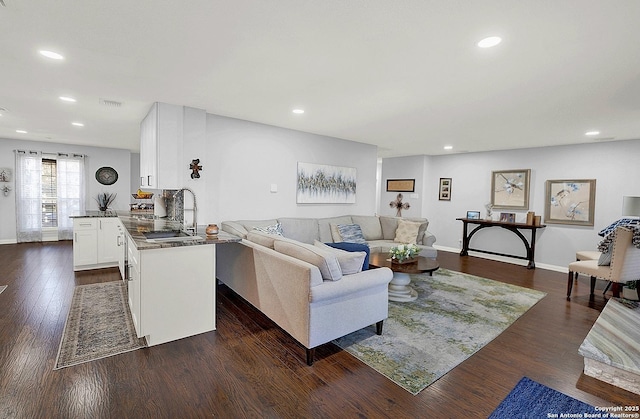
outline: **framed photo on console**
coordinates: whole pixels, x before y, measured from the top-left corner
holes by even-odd
[[[440,178],[439,183],[439,200],[444,200],[448,201],[451,200],[451,191],[452,179],[450,178]]]
[[[518,169],[516,170],[511,170],[493,171],[491,181],[491,204],[494,209],[503,209],[526,210],[529,208],[529,195],[530,169]]]
[[[466,218],[469,219],[473,219],[475,220],[480,219],[480,212],[478,211],[467,211],[467,215]]]

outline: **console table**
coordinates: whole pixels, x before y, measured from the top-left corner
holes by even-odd
[[[460,218],[456,219],[463,222],[463,246],[460,255],[467,256],[469,250],[484,253],[520,259],[528,260],[527,269],[535,269],[535,251],[536,233],[538,229],[546,228],[546,225],[533,225],[522,223],[516,223],[502,222],[478,219]],[[526,249],[526,256],[522,256],[489,251],[474,248],[470,248],[469,244],[471,239],[476,232],[487,227],[498,227],[503,228],[512,232],[520,238],[524,244]],[[531,237],[530,241],[524,236],[520,230],[531,230]],[[478,225],[468,234],[468,224]]]

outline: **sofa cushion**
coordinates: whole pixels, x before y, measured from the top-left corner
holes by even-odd
[[[319,239],[318,226],[318,221],[314,218],[280,218],[279,221],[282,226],[283,234],[286,237],[306,243],[312,244]]]
[[[380,216],[379,218],[383,235],[383,240],[394,240],[398,224],[398,218],[385,216]]]
[[[247,234],[246,239],[252,242],[269,248],[274,250],[274,242],[278,236],[274,234],[267,233],[257,230],[252,230]]]
[[[417,243],[418,233],[422,223],[418,222],[409,221],[401,219],[398,221],[398,225],[395,237],[394,242],[398,243],[415,244]]]
[[[274,249],[279,252],[314,265],[318,267],[321,273],[323,279],[335,281],[342,279],[342,272],[337,257],[332,253],[309,244],[282,240],[276,240],[274,243]]]
[[[369,270],[369,261],[371,250],[369,246],[364,244],[343,242],[336,242],[334,243],[326,243],[328,246],[350,252],[364,252],[366,256],[362,264],[362,270]]]
[[[358,224],[338,224],[338,229],[343,242],[348,242],[355,243],[366,244],[366,241]]]
[[[343,224],[352,224],[351,216],[341,216],[339,217],[335,217],[318,219],[319,241],[324,242],[328,242],[335,241],[332,236],[331,232],[331,228],[330,224],[336,224],[334,225]],[[336,241],[341,241],[340,239]]]
[[[358,216],[352,215],[351,217],[354,224],[358,224],[361,228],[365,240],[378,240],[383,239],[383,234],[379,218],[376,216]]]
[[[354,252],[342,250],[338,248],[331,247],[321,242],[315,241],[314,246],[332,253],[336,255],[343,275],[348,275],[357,273],[362,271],[364,261],[367,257],[367,253],[363,251]]]

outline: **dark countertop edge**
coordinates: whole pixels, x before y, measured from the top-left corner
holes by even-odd
[[[143,232],[151,231],[166,230],[183,230],[184,226],[179,222],[157,217],[152,214],[145,214],[133,213],[125,211],[85,211],[84,213],[70,216],[70,218],[111,218],[118,217],[136,246],[137,250],[143,250],[207,245],[240,242],[241,238],[226,232],[220,231],[217,236],[207,236],[205,232],[206,225],[198,225],[197,231],[196,235],[202,237],[202,240],[190,240],[174,242],[155,243],[147,242]]]

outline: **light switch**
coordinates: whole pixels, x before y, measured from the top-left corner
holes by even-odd
[[[278,188],[277,184],[271,184],[270,187],[270,192],[272,193],[276,193],[278,192]]]

